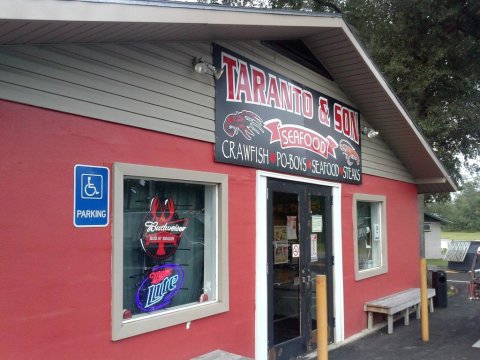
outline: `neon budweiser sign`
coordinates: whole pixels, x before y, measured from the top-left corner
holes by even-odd
[[[183,232],[187,229],[188,219],[180,219],[178,215],[175,211],[175,205],[171,196],[162,202],[157,194],[151,201],[150,210],[146,216],[143,223],[140,240],[143,249],[150,257],[161,260],[166,259],[172,256],[178,248]]]
[[[295,82],[267,68],[222,47],[214,45],[214,65],[225,69],[224,75],[216,83],[216,133],[215,156],[217,161],[252,167],[357,184],[361,183],[360,113],[345,103]]]

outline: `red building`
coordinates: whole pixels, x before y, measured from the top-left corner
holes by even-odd
[[[0,351],[3,359],[127,359],[160,356],[164,359],[189,359],[219,349],[257,359],[286,359],[316,349],[315,274],[327,274],[329,342],[338,344],[367,328],[364,302],[419,285],[419,193],[455,191],[455,186],[414,123],[340,15],[244,9],[146,1],[21,1],[0,3],[0,97],[1,160],[2,309]]]

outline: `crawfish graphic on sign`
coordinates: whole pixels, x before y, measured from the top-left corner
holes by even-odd
[[[238,111],[232,114],[227,115],[224,122],[223,128],[225,132],[228,136],[232,137],[238,134],[238,133],[242,134],[245,139],[250,140],[257,134],[264,133],[263,126],[263,120],[256,114],[250,111],[245,110],[241,111]]]
[[[157,194],[151,201],[150,210],[146,216],[143,223],[140,240],[142,248],[150,257],[161,260],[171,257],[177,249],[180,243],[181,237],[187,227],[188,219],[180,219],[178,215],[175,211],[175,206],[171,196],[162,202]]]
[[[341,141],[340,139],[340,148],[346,158],[347,163],[350,167],[355,161],[358,167],[359,164],[360,166],[360,157],[351,144],[346,140],[342,139]]]

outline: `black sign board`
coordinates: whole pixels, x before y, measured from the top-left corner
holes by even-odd
[[[319,92],[306,87],[218,45],[214,45],[214,66],[225,70],[221,78],[216,81],[216,126],[215,157],[216,161],[275,171],[355,184],[361,184],[360,114],[357,110],[339,101]]]

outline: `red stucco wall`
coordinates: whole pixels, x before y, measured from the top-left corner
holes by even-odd
[[[418,211],[416,187],[412,184],[365,175],[363,175],[363,185],[359,186],[346,185],[342,186],[342,220],[344,291],[345,319],[345,334],[346,338],[366,328],[367,324],[367,317],[363,310],[363,305],[366,301],[371,300],[412,287],[420,287],[419,255]],[[386,196],[387,212],[388,273],[357,281],[355,280],[354,263],[354,254],[352,206],[354,193]]]
[[[1,156],[0,175],[2,205],[0,209],[0,243],[1,289],[0,303],[3,313],[0,323],[0,354],[2,359],[187,359],[219,348],[248,356],[254,356],[255,175],[254,170],[213,163],[213,145],[148,131],[8,102],[0,101]],[[189,330],[182,325],[115,342],[111,342],[111,226],[104,228],[74,228],[73,223],[73,170],[76,163],[111,167],[114,161],[168,167],[229,173],[229,192],[230,312],[193,322]]]
[[[3,359],[133,359],[160,357],[164,359],[188,359],[218,348],[254,358],[255,274],[255,170],[242,167],[214,163],[212,144],[4,101],[0,101],[0,154],[0,199],[0,244],[1,288],[0,305],[4,312],[0,324],[0,353]],[[111,342],[111,226],[104,228],[74,228],[73,223],[73,171],[75,163],[111,167],[113,162],[121,162],[224,173],[229,175],[229,224],[230,312],[192,322],[190,329],[181,325],[115,342]],[[342,230],[345,309],[345,336],[350,336],[366,328],[366,316],[363,310],[363,302],[407,287],[418,286],[418,238],[416,190],[414,185],[365,175],[361,186],[342,185]],[[389,273],[369,279],[354,281],[352,199],[354,193],[379,194],[387,196],[387,224]]]

